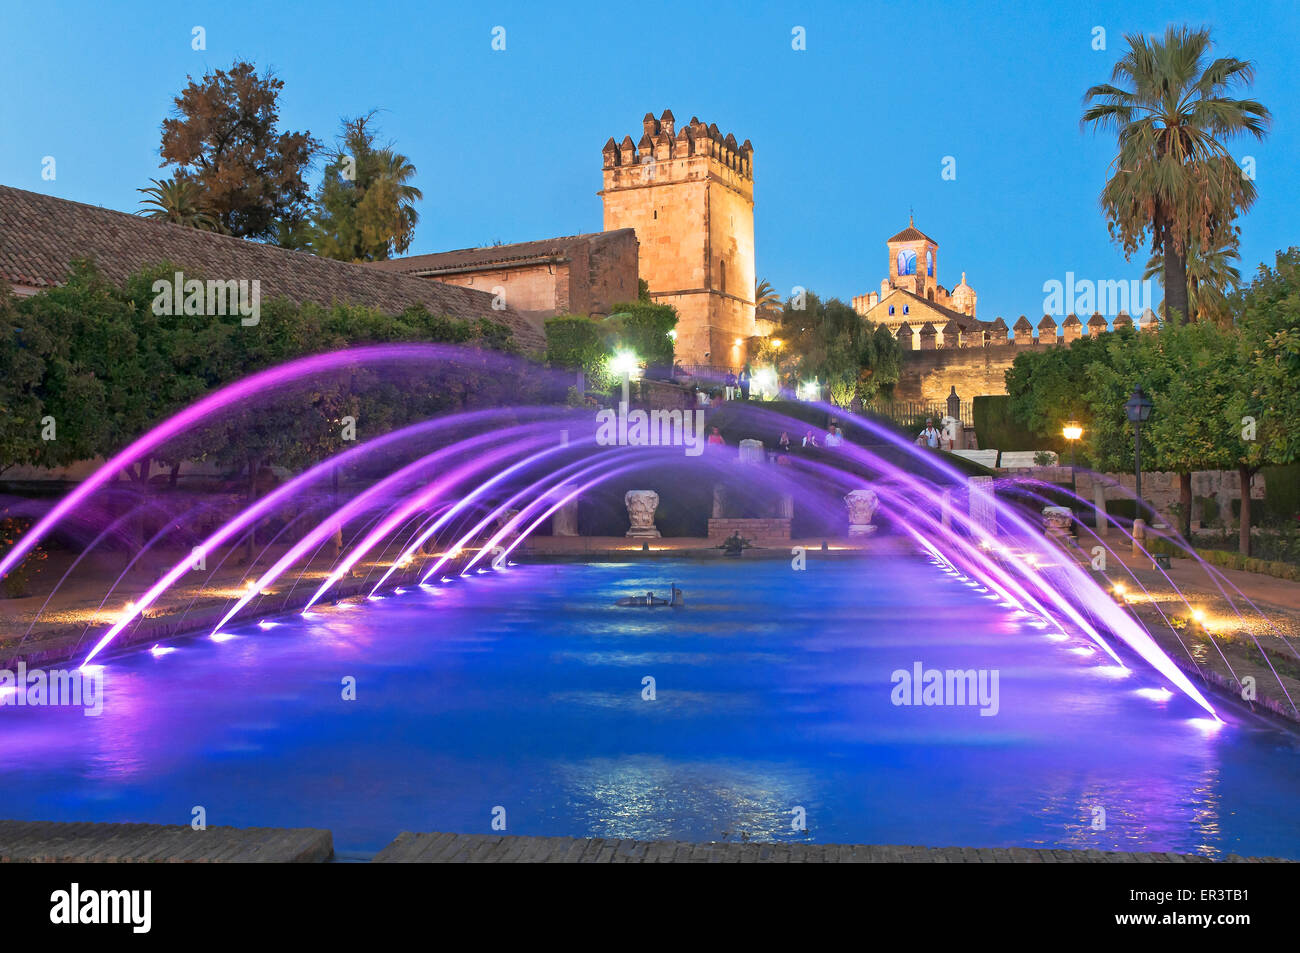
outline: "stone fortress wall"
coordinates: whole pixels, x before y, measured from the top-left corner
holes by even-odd
[[[1096,338],[1111,331],[1105,318],[1094,312],[1086,325],[1073,313],[1060,326],[1052,316],[1044,315],[1036,328],[1022,315],[1009,331],[1000,317],[989,323],[989,328],[967,332],[954,328],[946,334],[938,333],[929,322],[921,326],[917,335],[906,321],[894,332],[903,352],[900,379],[895,389],[894,399],[912,401],[943,401],[954,387],[963,400],[977,396],[1005,394],[1005,374],[1018,354],[1071,343],[1084,336]],[[1159,327],[1155,315],[1148,309],[1136,324],[1145,332]],[[1135,321],[1122,311],[1113,322],[1114,328],[1135,327]]]

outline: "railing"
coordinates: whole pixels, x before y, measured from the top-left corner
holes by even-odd
[[[880,416],[901,424],[912,424],[930,417],[937,423],[945,416],[950,416],[948,401],[872,401],[863,406],[864,412]],[[964,426],[973,426],[973,401],[961,401],[958,406],[958,418]]]

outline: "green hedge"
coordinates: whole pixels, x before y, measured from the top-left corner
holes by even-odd
[[[1293,581],[1300,581],[1300,567],[1292,564],[1249,557],[1244,557],[1238,552],[1208,549],[1194,549],[1195,553],[1206,562],[1217,567],[1259,573]],[[1172,543],[1157,538],[1147,540],[1147,549],[1153,553],[1162,553],[1185,558],[1187,553]]]
[[[1265,467],[1261,471],[1265,484],[1265,494],[1270,514],[1282,520],[1288,520],[1300,513],[1300,462],[1284,466]]]
[[[1001,451],[1028,451],[1045,449],[1044,440],[1014,420],[1011,414],[1011,398],[1005,394],[973,397],[973,422],[979,447],[983,449],[995,449]]]
[[[612,306],[610,315],[603,323],[608,350],[626,348],[636,354],[640,360],[646,363],[648,369],[659,367],[671,370],[674,358],[673,340],[668,334],[676,328],[678,317],[676,309],[670,306],[641,302],[620,302]]]
[[[584,371],[588,388],[597,391],[602,389],[605,383],[607,350],[603,330],[599,324],[585,315],[562,315],[547,319],[544,324],[546,341],[546,361],[550,367]]]

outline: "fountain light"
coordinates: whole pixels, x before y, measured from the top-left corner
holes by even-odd
[[[258,627],[264,630],[268,630],[280,625],[281,623],[265,620],[257,622]],[[303,616],[306,616],[305,612]]]
[[[235,638],[236,636],[232,634],[224,632],[214,632],[209,637],[213,642],[223,643]]]
[[[150,650],[152,655],[155,657],[160,657],[171,653],[177,651],[175,647],[167,646],[162,646],[156,643]]]
[[[1204,611],[1198,608],[1192,611],[1192,618],[1195,623],[1199,625],[1203,625],[1206,617]]]
[[[1136,690],[1136,694],[1150,700],[1162,703],[1168,701],[1173,695],[1172,691],[1163,687],[1158,687],[1154,688],[1144,688]]]

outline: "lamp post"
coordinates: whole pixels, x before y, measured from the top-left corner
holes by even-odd
[[[630,381],[631,377],[638,367],[638,357],[630,351],[623,350],[618,352],[610,359],[609,366],[611,371],[622,378],[622,403],[626,406],[630,405]]]
[[[1069,441],[1070,447],[1071,489],[1073,495],[1077,495],[1075,468],[1075,454],[1076,442],[1081,438],[1083,431],[1082,427],[1074,420],[1070,420],[1063,426],[1062,431],[1064,438]]]
[[[1138,555],[1139,540],[1145,538],[1144,521],[1141,517],[1142,505],[1140,460],[1140,425],[1149,418],[1153,404],[1144,394],[1139,383],[1124,406],[1128,420],[1134,424],[1135,438],[1135,494],[1136,500],[1134,526],[1134,555]]]

